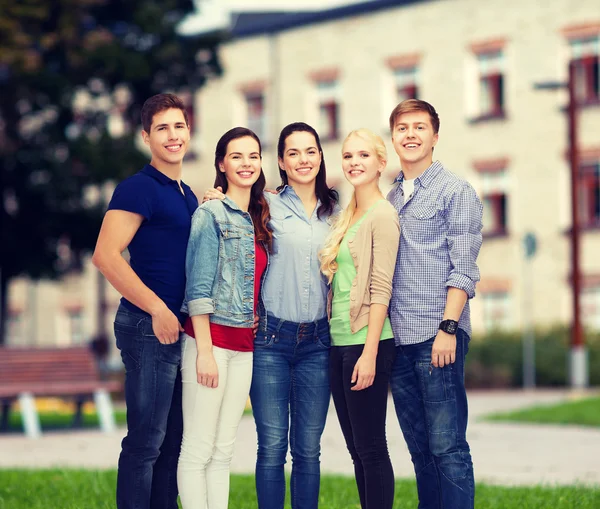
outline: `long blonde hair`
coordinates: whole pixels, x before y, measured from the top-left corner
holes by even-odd
[[[334,276],[337,271],[338,267],[336,260],[342,240],[346,234],[353,217],[356,210],[356,197],[354,190],[347,206],[339,215],[334,223],[322,249],[319,254],[319,259],[321,263],[321,271],[326,277],[330,285]],[[345,139],[342,148],[349,139],[354,136],[358,137],[372,145],[376,156],[380,162],[385,164],[387,160],[387,151],[384,142],[380,136],[365,128],[361,128],[356,130],[351,131]]]

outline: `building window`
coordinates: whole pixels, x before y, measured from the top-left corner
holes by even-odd
[[[407,99],[418,99],[418,68],[415,66],[410,66],[408,67],[400,67],[392,69],[395,87],[396,98],[396,102],[399,103]]]
[[[505,116],[505,88],[503,54],[502,50],[495,50],[491,51],[487,51],[476,54],[478,74],[478,87],[479,91],[478,95],[479,101],[478,107],[479,119],[497,118],[501,118]]]
[[[324,142],[337,140],[339,136],[339,105],[338,100],[339,92],[339,88],[337,79],[317,81],[316,85],[318,98],[319,117],[318,126],[318,131],[321,138]]]
[[[475,162],[474,164],[476,171],[480,172],[483,208],[483,235],[487,237],[494,236],[503,236],[508,234],[508,178],[506,169],[507,159],[499,159],[499,160]]]
[[[579,103],[583,105],[588,104],[594,104],[600,102],[600,35],[570,39],[571,60],[575,65],[575,95]]]
[[[70,342],[70,344],[76,345],[85,343],[85,339],[84,318],[83,309],[79,308],[67,309],[68,326]]]
[[[253,91],[245,94],[247,121],[247,127],[256,133],[263,144],[266,142],[266,126],[265,103],[265,96],[263,91]]]
[[[594,286],[583,289],[581,299],[581,307],[582,321],[585,328],[594,331],[600,331],[600,286]]]
[[[509,293],[505,291],[500,291],[496,292],[482,293],[482,299],[484,318],[484,327],[486,332],[490,332],[496,330],[510,330],[512,326],[511,319],[511,298]]]
[[[580,170],[579,194],[578,199],[580,225],[584,227],[600,227],[600,160],[593,163],[583,163]]]

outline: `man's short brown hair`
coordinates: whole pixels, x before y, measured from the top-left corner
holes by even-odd
[[[178,96],[168,93],[161,93],[153,96],[146,100],[141,111],[141,120],[144,131],[149,133],[151,128],[153,118],[156,114],[169,109],[179,109],[182,111],[186,125],[189,126],[189,122],[186,108],[182,100]]]
[[[399,116],[405,113],[417,111],[423,111],[429,114],[434,133],[437,134],[439,130],[440,122],[439,117],[434,107],[430,104],[428,102],[416,99],[408,99],[399,103],[392,112],[389,118],[390,131],[393,132],[396,121]]]

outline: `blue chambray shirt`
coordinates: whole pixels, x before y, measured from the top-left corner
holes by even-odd
[[[445,169],[440,162],[436,161],[416,179],[412,198],[405,201],[402,184],[405,176],[400,172],[387,198],[398,211],[401,235],[393,282],[389,313],[397,346],[415,344],[428,340],[436,335],[446,306],[447,287],[454,287],[464,290],[470,299],[475,296],[475,284],[481,278],[476,262],[482,243],[482,204],[472,186],[467,182]],[[467,301],[459,321],[459,327],[470,335],[471,331],[469,301]]]
[[[279,194],[264,193],[269,203],[274,241],[269,267],[263,283],[261,294],[263,304],[268,314],[286,320],[298,323],[315,321],[325,317],[328,288],[325,278],[321,275],[318,254],[322,248],[329,231],[333,216],[318,218],[317,213],[320,201],[309,219],[302,202],[291,186],[285,186]],[[335,207],[334,214],[338,212],[340,207]]]

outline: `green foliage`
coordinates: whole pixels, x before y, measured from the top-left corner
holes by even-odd
[[[153,94],[170,91],[193,93],[209,75],[220,73],[216,50],[219,40],[215,37],[182,37],[176,30],[183,19],[194,11],[194,0],[25,0],[17,2],[0,1],[0,221],[2,225],[0,243],[0,324],[4,324],[7,282],[17,276],[58,277],[70,270],[79,268],[82,254],[93,249],[105,206],[102,196],[94,197],[89,188],[109,180],[119,180],[137,171],[148,160],[133,143],[139,136],[139,115],[143,102]],[[122,128],[109,130],[109,120],[122,119]],[[3,331],[0,327],[0,345],[3,341]]]
[[[466,383],[469,388],[484,388],[517,387],[522,386],[523,376],[523,356],[522,337],[521,333],[494,332],[484,336],[475,336],[470,343],[465,370]],[[569,375],[568,370],[570,333],[566,328],[555,327],[547,330],[539,330],[535,332],[536,385],[541,386],[565,386],[569,384]],[[588,349],[590,385],[600,385],[600,334],[587,332],[586,337],[586,345]]]
[[[65,509],[108,509],[114,507],[116,471],[48,470],[0,470],[0,509],[39,509],[51,507]],[[594,509],[600,505],[600,490],[590,487],[527,487],[509,488],[477,484],[476,505],[478,509],[563,509]],[[319,504],[320,509],[360,509],[358,494],[353,477],[323,476]],[[230,501],[229,506],[236,509],[255,509],[257,505],[253,476],[233,475],[231,479]],[[417,507],[417,498],[415,483],[411,480],[397,480],[394,509]],[[290,509],[289,494],[285,508]]]
[[[551,405],[542,405],[516,411],[496,414],[488,416],[488,420],[501,421],[512,421],[530,423],[551,424],[572,425],[600,427],[600,397],[595,397]]]

